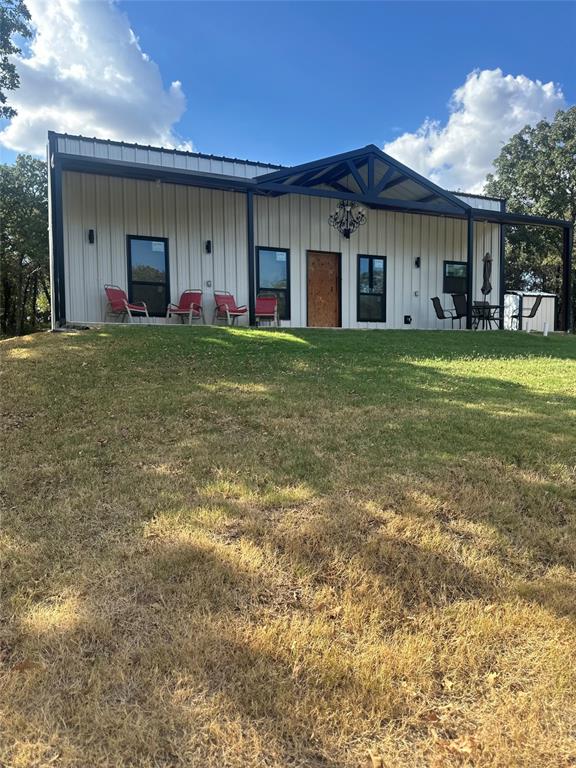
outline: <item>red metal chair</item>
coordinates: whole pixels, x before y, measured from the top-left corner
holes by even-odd
[[[233,325],[237,320],[248,312],[248,308],[244,305],[238,306],[233,295],[229,292],[225,291],[214,291],[214,297],[216,306],[214,311],[213,320],[214,324],[218,319],[226,319],[228,325]]]
[[[192,320],[202,320],[204,323],[204,317],[202,301],[203,301],[203,294],[202,290],[196,289],[188,289],[183,292],[179,300],[179,304],[168,304],[166,318],[168,319],[173,315],[180,317],[183,323],[186,316],[188,319],[188,323],[191,324]]]
[[[145,302],[129,303],[127,294],[124,290],[117,286],[111,285],[105,285],[104,287],[108,303],[107,314],[118,315],[122,315],[123,321],[127,315],[132,320],[133,314],[143,314],[148,320],[149,316],[147,306]]]
[[[255,304],[255,316],[257,324],[261,320],[267,320],[272,322],[276,325],[279,326],[278,309],[278,301],[276,296],[257,296]]]

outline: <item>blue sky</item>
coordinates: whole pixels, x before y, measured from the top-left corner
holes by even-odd
[[[292,163],[370,143],[381,145],[395,138],[402,131],[414,131],[426,116],[446,120],[449,96],[473,69],[494,69],[561,84],[568,103],[576,102],[576,75],[574,48],[576,5],[571,3],[537,2],[422,2],[387,3],[371,2],[322,2],[188,3],[122,2],[144,50],[154,58],[167,80],[180,80],[191,106],[177,128],[179,133],[193,139],[199,150]]]
[[[36,34],[16,63],[22,87],[10,96],[19,116],[0,125],[0,160],[11,162],[20,150],[43,156],[48,129],[288,164],[294,164],[373,143],[445,187],[479,192],[501,146],[517,131],[576,103],[576,58],[573,53],[576,7],[575,2],[226,2],[178,2],[103,0],[27,0]]]

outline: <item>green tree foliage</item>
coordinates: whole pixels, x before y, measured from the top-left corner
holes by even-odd
[[[36,327],[37,323],[49,319],[49,269],[47,175],[46,163],[29,155],[19,155],[14,165],[0,165],[0,329],[3,334],[21,334]]]
[[[558,111],[552,123],[544,120],[533,126],[527,126],[511,138],[494,162],[495,173],[488,175],[485,193],[507,198],[509,211],[561,219],[576,223],[576,106],[564,111]],[[544,290],[560,294],[562,285],[562,233],[554,228],[524,227],[507,227],[506,287],[510,289]]]
[[[15,65],[9,58],[22,52],[16,44],[13,39],[14,34],[29,39],[32,35],[30,23],[30,14],[23,0],[0,0],[0,117],[10,119],[16,115],[16,110],[7,104],[7,98],[6,91],[12,91],[19,87],[19,78]]]

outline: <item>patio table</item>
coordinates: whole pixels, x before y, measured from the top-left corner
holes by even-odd
[[[474,303],[472,308],[473,326],[476,330],[482,323],[482,330],[486,329],[487,325],[491,330],[493,322],[499,322],[496,313],[498,312],[502,313],[503,309],[502,305],[478,303]]]

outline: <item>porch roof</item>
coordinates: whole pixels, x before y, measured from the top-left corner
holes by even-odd
[[[275,195],[291,193],[311,195],[356,201],[374,208],[387,208],[445,214],[464,214],[472,208],[469,204],[430,181],[385,153],[376,146],[372,144],[360,149],[331,156],[300,165],[260,175],[255,179],[257,191]]]

